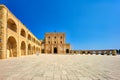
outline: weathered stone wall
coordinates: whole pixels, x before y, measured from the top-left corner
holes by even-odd
[[[19,57],[24,55],[28,55],[35,54],[37,52],[39,52],[40,54],[41,50],[41,44],[40,46],[41,42],[26,28],[26,26],[21,23],[4,5],[0,5],[0,58],[5,59],[5,58],[14,57]]]
[[[41,51],[45,53],[55,53],[64,54],[68,53],[75,54],[92,54],[90,55],[94,54],[98,55],[99,54],[103,55],[105,54],[110,55],[110,54],[114,55],[118,54],[116,52],[116,50],[71,50],[70,45],[71,44],[66,44],[65,40],[66,36],[65,33],[55,33],[57,32],[51,33],[46,33],[45,35],[45,39],[41,41],[36,38],[26,27],[26,26],[21,23],[7,8],[6,6],[2,5],[0,5],[0,59],[5,59],[11,57],[18,57],[26,55],[31,55],[37,53],[41,53]]]
[[[5,55],[6,51],[6,47],[5,49],[6,45],[5,46],[6,43],[6,35],[3,33],[6,33],[6,28],[7,22],[6,24],[7,18],[7,12],[5,8],[3,7],[5,6],[0,6],[0,40],[1,38],[0,45],[0,58],[6,58],[6,53]]]

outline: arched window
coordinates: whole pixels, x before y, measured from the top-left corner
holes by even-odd
[[[47,38],[50,39],[50,36]]]
[[[7,23],[7,27],[12,30],[12,31],[17,32],[17,27],[15,23],[12,19],[8,19]]]
[[[48,41],[48,44],[50,44],[50,41]]]
[[[28,36],[28,40],[31,40],[31,37],[29,33]]]
[[[21,29],[21,36],[26,37],[26,34],[24,29]]]

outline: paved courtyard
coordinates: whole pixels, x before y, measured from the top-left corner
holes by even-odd
[[[0,80],[120,80],[120,56],[116,56],[98,55],[58,55],[48,54],[50,55],[44,54],[42,54],[38,56],[35,55],[19,57],[20,58],[12,58],[8,59],[0,60]]]

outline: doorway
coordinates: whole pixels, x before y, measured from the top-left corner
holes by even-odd
[[[55,46],[54,51],[54,53],[57,54],[57,48]]]
[[[69,49],[66,49],[66,53],[69,53]]]

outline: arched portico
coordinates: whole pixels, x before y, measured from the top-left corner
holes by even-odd
[[[17,44],[16,39],[12,36],[10,36],[7,41],[7,55],[9,55],[9,57],[17,57]]]

